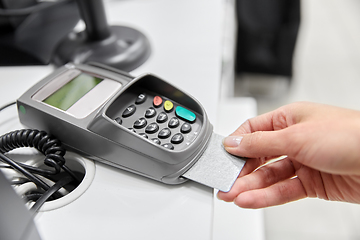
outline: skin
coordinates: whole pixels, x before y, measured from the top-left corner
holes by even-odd
[[[248,120],[243,124],[232,134],[224,140],[224,147],[231,154],[249,158],[230,192],[218,192],[218,198],[228,202],[233,202],[237,205],[244,208],[261,208],[278,205],[308,197],[317,198],[334,201],[342,201],[360,204],[360,111],[345,109],[326,105],[304,102],[300,102],[284,106],[276,110]],[[280,156],[284,157],[280,160],[274,161],[273,159]]]

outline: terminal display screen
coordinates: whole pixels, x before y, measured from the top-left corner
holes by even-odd
[[[65,111],[71,107],[75,103],[80,99],[87,93],[102,81],[104,79],[98,78],[81,72],[78,76],[67,83],[44,100],[42,101],[52,106],[60,109]]]

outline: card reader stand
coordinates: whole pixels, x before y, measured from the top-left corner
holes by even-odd
[[[38,65],[46,65],[50,63],[54,50],[59,43],[76,25],[80,18],[79,12],[75,2],[71,1],[59,1],[53,2],[46,1],[37,4],[48,6],[38,11],[33,11],[26,15],[18,17],[12,16],[0,16],[0,51],[1,55],[0,62],[0,66],[15,66]],[[11,0],[6,2],[17,4],[25,4],[30,1],[19,1]],[[13,11],[14,15],[18,11],[24,11],[24,9],[9,9],[5,8],[4,11]],[[29,9],[35,7],[27,7]]]
[[[150,54],[150,45],[147,38],[139,31],[135,29],[123,26],[109,26],[107,23],[105,12],[102,0],[77,0],[77,2],[82,18],[85,23],[86,27],[85,31],[71,34],[60,43],[55,52],[53,58],[53,64],[61,66],[69,62],[78,63],[85,63],[93,61],[108,65],[126,71],[130,71],[136,68],[145,62],[148,58]]]

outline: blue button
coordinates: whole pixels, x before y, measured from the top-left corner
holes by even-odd
[[[177,106],[175,111],[177,116],[184,120],[191,122],[194,122],[196,119],[196,115],[194,113],[187,109],[180,106]]]

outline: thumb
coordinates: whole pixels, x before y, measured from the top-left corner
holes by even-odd
[[[229,136],[223,139],[223,144],[226,150],[230,153],[237,156],[252,158],[265,157],[272,156],[289,155],[296,150],[289,147],[291,145],[293,146],[289,137],[289,134],[287,134],[287,129],[283,129],[276,131],[259,131],[247,134],[244,134],[236,136]]]

